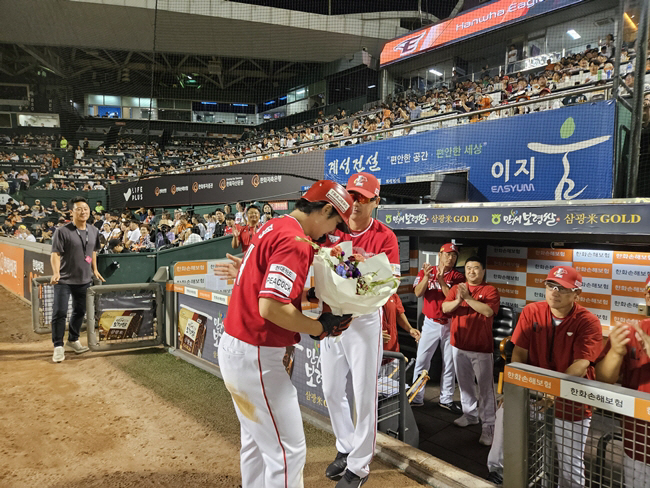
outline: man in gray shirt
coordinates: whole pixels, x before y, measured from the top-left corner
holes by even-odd
[[[72,222],[57,228],[52,238],[51,264],[53,271],[51,282],[54,286],[54,295],[52,317],[52,338],[54,347],[53,362],[62,362],[65,358],[64,347],[64,336],[69,300],[72,296],[72,313],[70,318],[68,340],[65,345],[67,349],[79,354],[89,351],[87,347],[83,346],[79,340],[80,329],[86,312],[86,291],[92,283],[94,277],[101,281],[105,281],[97,269],[96,256],[101,247],[99,237],[99,230],[92,225],[86,225],[90,214],[89,205],[84,197],[74,197],[69,204],[72,209]]]

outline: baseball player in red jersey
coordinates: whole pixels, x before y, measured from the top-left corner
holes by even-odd
[[[321,356],[323,375],[323,390],[327,403],[333,430],[336,437],[337,457],[326,469],[326,477],[338,481],[336,488],[359,487],[368,479],[369,465],[374,454],[377,423],[377,378],[382,356],[381,309],[374,313],[354,318],[347,332],[336,338],[326,338],[321,344]],[[395,275],[400,275],[400,264],[397,238],[389,228],[372,218],[372,212],[378,206],[380,186],[376,176],[366,173],[357,173],[348,178],[347,190],[355,201],[349,222],[350,234],[337,231],[329,236],[328,245],[332,246],[345,241],[352,241],[353,252],[368,257],[385,252]],[[353,421],[351,400],[346,396],[346,376],[351,373],[356,411],[356,427]]]
[[[397,328],[398,322],[402,329],[406,331],[416,342],[420,340],[420,332],[416,329],[411,327],[407,317],[406,317],[404,308],[399,295],[393,294],[382,308],[382,325],[383,351],[390,351],[399,352],[398,333]]]
[[[231,244],[234,250],[241,245],[243,254],[245,254],[255,234],[261,226],[260,219],[260,210],[258,206],[254,205],[250,205],[246,212],[247,218],[246,225],[236,225],[232,230],[232,234],[233,236]]]
[[[246,253],[241,260],[233,259],[239,266],[225,322],[225,332],[219,344],[219,364],[225,384],[231,394],[241,426],[241,442],[240,459],[243,488],[302,488],[306,446],[296,390],[285,370],[283,359],[287,347],[299,342],[301,332],[322,338],[329,334],[338,334],[349,325],[350,316],[340,317],[324,312],[317,321],[306,317],[301,310],[305,282],[314,253],[310,244],[297,241],[296,237],[318,239],[347,222],[352,210],[353,200],[341,185],[330,181],[319,181],[308,190],[290,214],[267,222],[253,237]]]
[[[610,332],[608,341],[595,366],[597,380],[613,384],[621,378],[621,386],[650,394],[650,319],[645,319],[638,325],[627,325],[617,324]],[[623,416],[623,439],[625,456],[623,462],[625,488],[650,488],[650,422]],[[646,305],[650,306],[650,275],[646,281],[646,288],[645,297]]]
[[[443,364],[440,382],[440,389],[439,406],[458,414],[462,413],[461,408],[452,400],[455,388],[455,375],[450,338],[451,325],[449,315],[443,313],[441,307],[442,303],[454,285],[465,281],[465,277],[454,269],[458,255],[458,250],[454,243],[446,243],[440,249],[438,266],[433,266],[425,262],[414,283],[414,292],[417,297],[423,296],[424,300],[422,312],[425,316],[422,331],[422,337],[418,345],[416,362],[414,369],[414,382],[424,370],[429,370],[432,358],[439,344],[441,349]],[[424,401],[424,389],[422,389],[411,402],[411,406],[422,406]]]
[[[557,266],[550,270],[545,282],[546,292],[545,301],[529,304],[523,309],[512,337],[514,347],[512,361],[531,365],[579,377],[596,378],[593,365],[602,349],[602,329],[599,318],[577,303],[582,287],[582,276],[571,266]],[[559,487],[584,487],[585,481],[583,455],[591,418],[591,408],[587,405],[577,404],[568,400],[558,399],[555,404],[554,437],[558,452],[559,474]],[[496,424],[495,441],[488,457],[488,470],[502,476],[503,462],[503,422],[500,414],[500,421]],[[553,404],[544,404],[543,409]]]
[[[460,392],[463,415],[454,421],[455,425],[462,427],[478,423],[479,417],[482,424],[482,433],[478,442],[484,445],[491,445],[494,431],[496,404],[493,375],[493,342],[492,325],[494,316],[499,312],[500,297],[496,288],[484,282],[485,268],[481,259],[475,255],[466,260],[465,271],[467,282],[454,285],[447,295],[442,305],[442,311],[451,315],[452,319],[450,343],[452,347],[452,354]],[[478,387],[478,399],[476,394],[475,379]]]

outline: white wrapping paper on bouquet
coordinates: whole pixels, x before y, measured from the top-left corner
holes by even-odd
[[[335,315],[351,314],[355,317],[375,312],[387,302],[390,296],[396,292],[400,280],[395,280],[375,288],[369,294],[361,295],[357,294],[357,284],[358,278],[346,278],[339,276],[325,260],[329,260],[335,266],[339,264],[338,258],[329,255],[329,249],[324,248],[316,254],[313,262],[315,289],[316,296],[330,307]],[[376,271],[372,281],[384,280],[393,277],[391,265],[384,252],[369,258],[357,265],[363,277]],[[346,259],[352,255],[352,243],[348,241],[338,245],[345,254]]]

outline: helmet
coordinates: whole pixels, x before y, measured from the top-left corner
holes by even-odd
[[[312,185],[305,193],[302,198],[310,202],[326,202],[331,204],[341,217],[344,223],[338,225],[338,229],[349,234],[348,222],[351,214],[354,201],[350,195],[342,185],[330,180],[319,180]]]

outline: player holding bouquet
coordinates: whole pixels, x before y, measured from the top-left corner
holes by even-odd
[[[238,269],[225,323],[225,332],[219,344],[219,364],[225,384],[231,394],[241,426],[241,444],[240,459],[243,488],[302,488],[306,446],[297,394],[283,363],[286,348],[300,341],[300,333],[307,333],[318,339],[339,335],[350,325],[350,317],[324,313],[315,321],[302,314],[301,304],[305,297],[304,286],[314,254],[308,238],[318,241],[338,227],[347,230],[348,220],[353,210],[353,200],[344,187],[331,181],[321,180],[312,185],[290,214],[266,222],[252,238],[248,250],[241,260],[229,256],[235,264],[218,265],[214,273],[231,276]],[[309,242],[297,241],[297,236]]]

